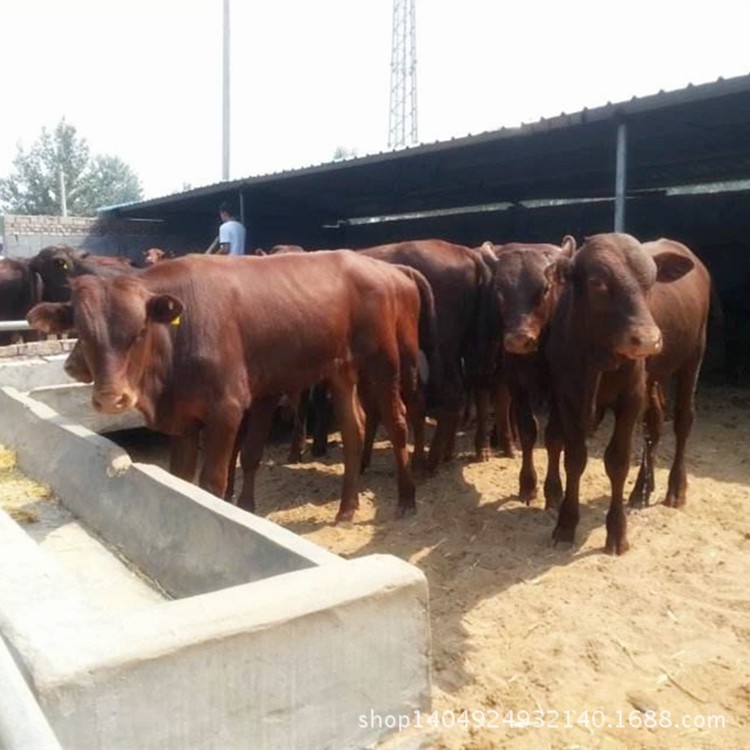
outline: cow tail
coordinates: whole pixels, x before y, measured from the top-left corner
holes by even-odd
[[[469,355],[473,362],[473,376],[479,382],[488,382],[492,379],[495,369],[500,333],[498,317],[499,317],[493,282],[495,270],[481,259],[477,262],[475,317],[473,324],[474,337],[473,346],[473,356]]]
[[[434,296],[431,286],[423,274],[417,270],[410,267],[400,266],[403,271],[410,277],[417,287],[420,299],[420,310],[418,327],[420,352],[427,361],[427,372],[424,372],[424,367],[420,365],[420,380],[426,387],[429,402],[435,402],[441,390],[442,368],[439,349],[439,344]]]

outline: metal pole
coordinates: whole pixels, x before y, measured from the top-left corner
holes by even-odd
[[[618,126],[617,133],[616,158],[615,197],[615,205],[614,232],[625,232],[626,188],[627,154],[627,131],[625,122],[621,122]]]
[[[228,180],[230,172],[230,17],[229,0],[223,0],[223,81],[222,120],[222,180]]]
[[[67,217],[67,202],[66,193],[65,178],[63,168],[61,163],[59,166],[59,184],[60,192],[61,210],[61,214],[63,217]]]

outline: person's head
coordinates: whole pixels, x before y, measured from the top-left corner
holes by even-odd
[[[231,205],[227,202],[222,202],[219,207],[219,215],[222,221],[227,221],[235,218],[235,213]]]

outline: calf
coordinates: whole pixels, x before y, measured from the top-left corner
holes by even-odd
[[[579,495],[580,479],[587,462],[586,438],[597,418],[609,408],[614,412],[615,426],[604,456],[605,467],[611,483],[611,502],[606,522],[607,532],[605,551],[620,555],[628,549],[626,518],[623,506],[623,491],[630,460],[633,429],[642,412],[646,388],[645,359],[662,351],[662,335],[648,305],[647,298],[655,283],[672,284],[695,267],[692,259],[669,248],[651,254],[635,238],[625,234],[603,234],[589,237],[568,263],[558,261],[558,267],[567,281],[553,317],[546,353],[550,364],[554,394],[552,421],[562,431],[553,438],[564,450],[566,481],[564,496],[553,535],[554,542],[573,542],[579,518]],[[549,486],[560,485],[559,468],[550,460]]]
[[[189,256],[153,266],[137,275],[108,278],[84,276],[73,279],[71,303],[37,305],[28,315],[32,325],[49,333],[77,328],[80,343],[67,371],[74,377],[93,380],[92,402],[98,411],[119,412],[135,407],[142,412],[149,426],[175,436],[170,462],[172,472],[192,480],[197,464],[198,433],[202,430],[205,455],[199,484],[220,496],[224,494],[235,443],[243,418],[247,420],[247,436],[242,445],[243,486],[238,504],[251,511],[254,507],[254,479],[270,419],[281,394],[298,392],[325,378],[330,383],[344,441],[345,468],[341,503],[337,520],[351,520],[358,504],[356,484],[362,450],[363,418],[356,395],[360,373],[368,373],[368,387],[388,428],[397,464],[399,499],[397,515],[415,511],[414,487],[407,461],[405,407],[401,394],[405,382],[416,388],[418,361],[419,288],[401,271],[350,252],[322,252],[303,256],[237,257]]]
[[[519,476],[519,499],[529,504],[537,492],[537,476],[533,461],[533,450],[539,430],[534,408],[546,402],[551,388],[548,368],[542,353],[546,342],[550,321],[563,287],[557,265],[559,260],[571,258],[576,245],[572,237],[565,237],[561,245],[509,243],[504,245],[485,245],[493,254],[493,303],[490,325],[497,326],[498,335],[491,337],[500,344],[497,366],[496,417],[499,435],[506,434],[505,442],[510,443],[510,422],[508,415],[506,389],[515,416],[522,452],[522,463]],[[547,498],[547,507],[554,505],[555,501],[551,496]]]

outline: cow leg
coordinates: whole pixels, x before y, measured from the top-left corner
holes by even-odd
[[[344,372],[331,381],[331,386],[336,416],[339,422],[343,441],[344,463],[344,475],[340,507],[335,522],[352,520],[359,505],[358,496],[358,477],[361,465],[363,445],[364,419],[363,411],[357,395],[356,376],[354,372]]]
[[[396,512],[397,519],[416,513],[415,492],[415,487],[410,468],[407,441],[407,432],[406,408],[401,396],[397,379],[389,384],[387,378],[382,378],[378,382],[384,384],[378,388],[376,396],[379,404],[380,412],[391,442],[397,469],[398,501]]]
[[[170,473],[191,483],[195,481],[198,462],[200,432],[197,425],[183,435],[171,437],[170,444],[169,469]]]
[[[243,417],[235,438],[233,450],[228,467],[227,484],[224,495],[224,499],[231,502],[234,493],[237,462],[247,431],[247,411]]]
[[[642,458],[637,478],[629,499],[629,507],[640,508],[648,506],[650,497],[655,488],[654,467],[655,454],[663,431],[664,417],[664,396],[659,383],[651,382],[648,386],[647,398],[648,402],[643,421],[644,439]]]
[[[360,380],[358,391],[360,400],[365,416],[365,423],[364,440],[362,456],[360,468],[360,473],[364,473],[371,463],[374,443],[380,421],[380,413],[370,393],[366,382]]]
[[[294,421],[292,439],[288,459],[288,463],[293,464],[300,463],[306,448],[306,424],[310,399],[310,389],[306,389],[298,394],[290,400],[296,401],[294,412]]]
[[[497,433],[498,445],[498,449],[503,456],[512,459],[515,455],[514,448],[513,425],[511,406],[511,395],[510,390],[507,384],[501,382],[495,390],[495,421]]]
[[[582,424],[575,417],[575,411],[566,411],[565,415],[560,414],[564,437],[564,460],[566,475],[566,481],[564,499],[559,509],[557,524],[553,531],[552,538],[554,542],[574,543],[575,531],[579,521],[579,502],[580,480],[587,463],[587,455],[586,436]]]
[[[330,429],[330,412],[328,402],[328,387],[327,383],[319,383],[311,389],[311,404],[314,416],[314,425],[312,449],[311,450],[313,457],[322,457],[327,455],[328,449],[328,437]]]
[[[455,441],[462,401],[462,380],[459,368],[455,364],[451,367],[446,367],[443,384],[443,403],[437,411],[436,425],[430,446],[427,461],[427,469],[429,473],[433,473],[441,462],[450,460],[453,456]]]
[[[413,431],[413,451],[411,459],[412,474],[421,477],[426,473],[425,438],[425,424],[426,408],[424,394],[422,388],[417,388],[415,392],[410,394],[405,391],[405,399],[407,414],[407,420]]]
[[[675,454],[668,482],[668,489],[664,504],[674,508],[683,507],[686,501],[687,479],[685,460],[686,443],[694,423],[695,411],[694,398],[698,375],[702,358],[702,353],[697,362],[693,362],[682,371],[678,373],[677,388],[675,394],[674,425],[675,441]]]
[[[246,424],[245,435],[241,450],[241,463],[243,478],[242,489],[238,499],[238,507],[251,512],[255,512],[255,479],[273,419],[276,407],[280,399],[277,395],[254,400],[246,414]]]
[[[203,434],[203,443],[204,459],[202,468],[200,472],[199,483],[202,488],[222,498],[225,496],[231,459],[236,455],[234,451],[235,441],[242,422],[243,412],[238,409],[229,411],[204,425]]]
[[[641,412],[643,397],[643,389],[638,393],[620,400],[615,408],[615,426],[604,456],[605,468],[611,483],[611,499],[610,506],[606,519],[607,534],[605,548],[606,553],[621,555],[629,549],[627,538],[627,520],[623,504],[623,491],[630,464],[633,431]]]
[[[488,461],[491,457],[488,428],[489,422],[490,391],[489,387],[479,386],[475,390],[476,416],[475,437],[475,460],[481,462]]]
[[[560,472],[560,459],[563,449],[563,438],[559,415],[553,401],[545,431],[545,447],[547,452],[548,462],[547,471],[544,486],[545,510],[553,510],[559,507],[563,498],[563,490]]]
[[[522,453],[522,464],[519,476],[519,499],[529,505],[537,494],[537,475],[533,460],[533,452],[538,432],[538,425],[530,403],[528,393],[519,389],[514,392],[514,404],[518,422]]]

